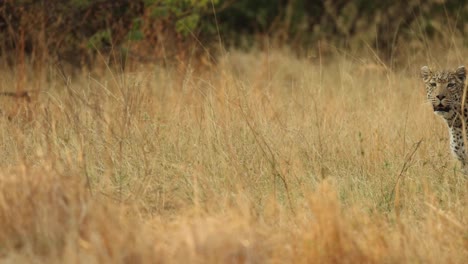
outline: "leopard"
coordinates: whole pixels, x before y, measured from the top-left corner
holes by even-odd
[[[464,134],[467,135],[466,127],[468,127],[468,103],[463,103],[466,75],[466,69],[463,65],[453,70],[433,70],[426,66],[421,67],[421,77],[424,83],[428,102],[430,103],[435,114],[441,117],[445,122],[448,128],[450,140],[450,148],[453,155],[460,161],[463,174],[468,175],[468,159],[466,155],[466,148],[464,142]],[[468,94],[464,96],[468,97]],[[465,126],[465,131],[463,130]]]

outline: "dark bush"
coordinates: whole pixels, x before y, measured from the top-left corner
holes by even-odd
[[[426,1],[412,0],[405,1],[339,0],[310,1],[304,0],[117,0],[2,0],[0,4],[0,55],[12,61],[23,51],[32,62],[43,63],[51,60],[66,61],[75,65],[92,65],[96,52],[107,54],[114,52],[131,56],[142,61],[155,61],[175,58],[183,60],[200,51],[211,51],[221,36],[224,45],[250,45],[259,38],[267,38],[277,45],[290,45],[299,51],[303,48],[312,47],[319,41],[334,46],[353,49],[361,47],[363,42],[374,48],[385,58],[393,57],[401,40],[415,40],[423,42],[428,39],[449,34],[467,34],[468,5],[466,0],[430,0]]]

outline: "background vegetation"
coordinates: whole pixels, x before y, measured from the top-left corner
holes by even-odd
[[[464,0],[431,0],[427,1],[411,0],[407,1],[335,0],[314,1],[296,0],[129,0],[112,1],[104,0],[40,0],[4,0],[0,6],[0,51],[3,58],[17,53],[18,49],[25,50],[33,60],[69,61],[76,66],[91,65],[95,60],[96,51],[108,54],[111,50],[124,57],[129,55],[139,61],[166,62],[173,59],[188,60],[201,52],[215,53],[219,48],[218,41],[222,42],[222,47],[237,47],[248,48],[254,45],[262,47],[287,45],[304,54],[312,47],[323,46],[357,49],[367,45],[375,49],[383,59],[390,60],[403,50],[410,52],[423,48],[419,44],[426,44],[427,39],[434,39],[445,44],[450,43],[452,36],[462,36],[467,34],[468,6]]]
[[[15,263],[465,263],[468,258],[468,183],[448,148],[448,139],[446,126],[426,103],[423,85],[418,75],[421,66],[453,68],[466,62],[467,7],[463,1],[321,1],[114,1],[1,1],[0,131],[0,261]]]

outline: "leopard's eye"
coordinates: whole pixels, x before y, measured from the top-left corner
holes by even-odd
[[[448,83],[447,86],[447,88],[454,88],[455,87],[455,83]]]

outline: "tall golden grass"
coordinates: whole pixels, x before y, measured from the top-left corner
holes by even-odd
[[[457,67],[468,54],[468,49],[457,49],[455,53],[417,54],[407,57],[407,65],[398,70],[390,70],[373,53],[356,55],[337,52],[333,57],[312,56],[300,59],[283,50],[242,52],[233,51],[224,55],[216,66],[207,71],[186,65],[183,72],[155,66],[147,66],[121,72],[109,68],[65,77],[52,67],[41,79],[28,72],[24,87],[42,87],[34,103],[18,103],[18,99],[2,98],[0,180],[0,261],[15,263],[396,263],[464,263],[468,258],[467,183],[449,152],[446,126],[425,102],[424,88],[418,74],[422,64]],[[18,74],[2,69],[0,91],[14,91]]]

